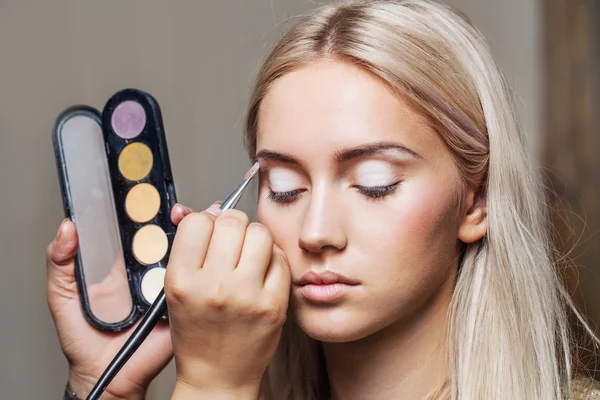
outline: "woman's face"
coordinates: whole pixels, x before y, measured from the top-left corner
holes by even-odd
[[[405,323],[420,313],[443,293],[448,299],[457,267],[458,236],[461,220],[457,207],[461,187],[458,172],[444,143],[423,118],[412,110],[385,86],[363,70],[345,63],[329,61],[313,64],[279,78],[269,90],[260,108],[257,148],[257,155],[261,165],[258,219],[272,231],[275,241],[285,252],[289,260],[293,279],[291,305],[296,322],[310,337],[327,342],[343,342],[361,339],[391,325]]]

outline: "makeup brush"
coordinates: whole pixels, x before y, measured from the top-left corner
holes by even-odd
[[[98,400],[106,388],[129,359],[135,352],[146,338],[159,321],[167,308],[166,297],[163,288],[157,298],[150,307],[138,326],[131,335],[105,370],[100,378],[88,396],[86,400]],[[219,208],[223,211],[231,208],[235,208],[248,185],[257,173],[259,169],[259,165],[257,161],[249,170],[244,177],[238,188],[231,193]]]

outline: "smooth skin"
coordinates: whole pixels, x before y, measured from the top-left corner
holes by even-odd
[[[190,213],[181,220],[172,250],[165,283],[178,380],[172,399],[256,399],[262,377],[277,348],[288,305],[296,322],[308,335],[323,342],[333,399],[420,399],[446,380],[444,328],[461,246],[481,239],[487,231],[485,201],[475,198],[475,188],[464,188],[451,154],[427,121],[376,79],[355,66],[335,61],[322,61],[282,76],[271,86],[262,105],[259,118],[258,159],[261,164],[257,223],[250,224],[241,211]],[[90,330],[83,336],[85,322],[79,314],[76,322],[66,324],[66,314],[78,314],[74,286],[70,294],[70,312],[63,312],[60,304],[54,304],[53,312],[64,349],[72,368],[89,378],[101,374],[98,365],[92,368],[94,358],[110,359],[125,336],[112,343]],[[142,387],[161,369],[168,357],[168,345],[146,342],[110,387],[112,394],[143,393]],[[330,302],[321,303],[308,295],[300,280],[306,273],[327,271],[343,274],[358,283]],[[77,332],[78,346],[65,339]],[[464,209],[458,209],[457,196],[463,196]],[[49,303],[56,303],[56,291],[49,293]],[[51,251],[51,259],[66,261]],[[152,340],[160,340],[161,332],[155,332]],[[155,356],[165,350],[164,358]]]

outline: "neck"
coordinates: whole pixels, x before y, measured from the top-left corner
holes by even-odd
[[[372,335],[358,341],[346,343],[324,343],[323,347],[330,387],[333,400],[341,400],[375,398],[384,400],[389,399],[421,400],[442,387],[447,378],[446,326],[447,314],[450,302],[453,281],[451,278],[434,296],[415,313]]]

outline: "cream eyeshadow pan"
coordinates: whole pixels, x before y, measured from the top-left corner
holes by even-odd
[[[166,272],[166,268],[154,268],[147,271],[144,276],[142,281],[141,288],[142,293],[145,299],[151,304],[157,297],[164,285],[164,280]]]

